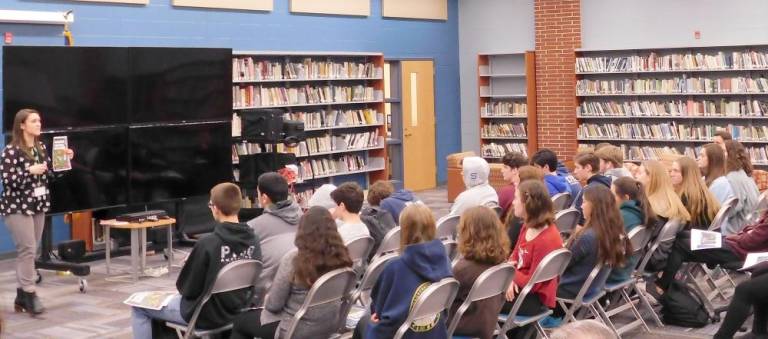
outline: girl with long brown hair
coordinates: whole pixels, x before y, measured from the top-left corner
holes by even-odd
[[[725,153],[722,147],[713,143],[704,145],[697,161],[699,168],[704,176],[704,180],[707,186],[721,204],[733,196],[733,191],[730,183],[725,176],[726,175],[725,158]]]
[[[24,311],[34,316],[43,312],[44,308],[36,294],[35,280],[36,276],[34,261],[43,230],[45,213],[50,209],[50,193],[48,189],[49,182],[53,179],[51,161],[45,146],[40,140],[42,125],[40,113],[33,109],[21,109],[14,117],[11,142],[4,148],[0,160],[0,170],[2,174],[3,190],[0,200],[0,213],[5,224],[12,236],[17,252],[16,264],[17,290],[14,307],[17,312]],[[65,153],[71,158],[74,152],[68,148]]]
[[[461,216],[458,227],[458,248],[461,258],[455,265],[453,269],[454,277],[460,282],[460,287],[449,314],[453,315],[458,308],[464,301],[479,275],[488,269],[505,261],[509,252],[509,242],[503,226],[495,212],[484,206],[476,206],[465,211]],[[454,333],[466,336],[479,337],[485,339],[493,338],[493,332],[503,301],[503,295],[475,302],[463,315]]]
[[[292,319],[303,303],[308,291],[319,277],[326,273],[339,268],[352,267],[352,261],[339,233],[335,222],[329,211],[323,207],[316,206],[309,209],[300,219],[295,240],[296,250],[288,252],[282,259],[265,301],[263,312],[252,312],[250,317],[241,316],[236,320],[232,338],[280,338],[284,336]],[[313,308],[305,313],[293,336],[303,338],[316,337],[328,337],[335,331],[341,304],[333,303]],[[248,327],[248,320],[262,325]]]
[[[624,229],[627,234],[633,229],[638,226],[644,226],[651,233],[656,227],[656,217],[645,194],[645,188],[642,183],[630,177],[620,177],[612,182],[612,190],[619,208],[622,219],[624,225]],[[625,281],[629,278],[637,263],[638,258],[633,256],[628,259],[626,264],[620,267],[614,268],[606,281],[610,283],[616,283]]]
[[[734,234],[741,230],[748,222],[750,214],[753,212],[759,199],[759,191],[755,182],[751,177],[752,169],[751,161],[742,144],[733,140],[726,140],[725,143],[727,160],[726,162],[727,178],[731,185],[734,196],[739,199],[729,218],[721,230],[724,236]]]
[[[586,295],[590,295],[603,287],[610,271],[614,268],[623,266],[632,250],[631,245],[624,229],[622,219],[613,194],[610,189],[601,185],[593,185],[585,188],[584,193],[583,210],[586,221],[584,227],[579,230],[568,240],[567,247],[572,253],[572,258],[560,279],[557,293],[557,297],[572,299],[576,296],[597,264],[602,264],[603,267],[588,289]],[[544,327],[554,327],[560,323],[565,312],[559,307],[553,316],[544,321]]]
[[[720,204],[714,196],[709,190],[702,179],[698,166],[693,159],[684,156],[674,161],[669,171],[669,175],[676,192],[679,196],[681,201],[691,216],[691,222],[687,224],[687,229],[708,229],[712,221],[720,208]]]
[[[562,240],[558,230],[554,223],[554,212],[552,202],[547,189],[543,182],[536,180],[529,180],[522,183],[517,190],[513,206],[514,215],[521,219],[524,223],[517,241],[509,260],[516,268],[514,279],[508,288],[506,294],[507,303],[504,308],[510,308],[521,290],[528,282],[543,258],[552,251],[562,248]],[[538,313],[544,307],[555,308],[558,279],[556,278],[551,280],[534,285],[530,292],[522,303],[517,315],[532,315]],[[532,329],[529,325],[506,333],[509,338],[515,337],[523,338],[528,336]]]
[[[642,163],[637,180],[641,182],[645,187],[647,196],[652,208],[656,215],[666,220],[675,219],[679,220],[683,223],[689,222],[691,218],[687,210],[680,200],[679,196],[675,192],[669,177],[668,172],[660,162],[653,160],[647,160]]]

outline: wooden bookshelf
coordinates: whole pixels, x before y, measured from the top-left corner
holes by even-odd
[[[478,85],[481,155],[490,162],[500,162],[501,156],[510,151],[518,151],[531,156],[537,149],[536,94],[534,52],[530,51],[522,53],[510,53],[478,54]]]
[[[576,89],[579,149],[588,149],[601,142],[608,142],[623,148],[627,161],[639,161],[658,158],[663,154],[682,154],[696,158],[703,144],[711,142],[713,133],[721,129],[727,130],[748,149],[756,166],[768,165],[768,45],[739,45],[741,46],[684,47],[614,50],[576,50]]]
[[[386,123],[384,115],[383,80],[384,56],[380,53],[340,52],[300,52],[244,51],[233,53],[233,119],[238,120],[238,111],[257,108],[281,108],[285,110],[287,119],[304,121],[308,141],[294,149],[279,145],[278,151],[296,154],[300,174],[295,195],[305,202],[314,189],[325,183],[339,184],[346,181],[356,181],[365,188],[375,181],[388,179],[386,140]],[[247,154],[266,150],[253,145],[240,145],[237,131],[233,131],[234,153]],[[328,168],[312,167],[313,163],[317,165],[326,164]],[[233,152],[233,164],[237,167],[236,156]],[[344,160],[350,160],[355,165],[350,167]],[[232,126],[240,126],[235,121]],[[351,160],[361,160],[361,164]]]

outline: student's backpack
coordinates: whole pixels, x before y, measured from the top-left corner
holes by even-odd
[[[684,327],[699,328],[708,324],[711,319],[700,297],[695,293],[685,283],[678,281],[673,281],[668,288],[659,301],[662,306],[661,312],[663,321],[666,324]]]
[[[377,207],[368,206],[370,207],[364,207],[360,214],[361,221],[366,225],[372,238],[374,239],[374,246],[370,256],[372,256],[381,243],[384,237],[392,228],[397,227],[393,217],[389,212]]]

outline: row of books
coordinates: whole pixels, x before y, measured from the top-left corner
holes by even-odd
[[[233,80],[239,81],[282,80],[305,80],[381,78],[384,70],[371,62],[364,63],[345,61],[317,60],[310,58],[305,58],[298,62],[292,62],[289,58],[282,62],[271,60],[258,60],[253,57],[235,57],[233,61]]]
[[[527,145],[524,143],[490,143],[481,145],[481,153],[483,157],[496,158],[501,158],[506,154],[510,152],[516,152],[521,153],[527,157]]]
[[[693,53],[660,55],[654,52],[642,56],[602,57],[577,57],[576,62],[576,72],[628,72],[661,71],[713,70],[727,70],[762,69],[768,68],[768,52],[746,51],[726,53],[721,51],[714,54]]]
[[[756,78],[740,77],[711,78],[682,76],[669,79],[637,79],[603,80],[582,79],[577,81],[577,93],[581,95],[610,94],[699,94],[706,93],[717,94],[740,93],[768,93],[768,79],[761,77]]]
[[[378,112],[374,109],[366,108],[367,109],[347,110],[319,110],[308,112],[289,112],[284,115],[285,119],[304,122],[305,129],[337,127],[376,124],[382,124],[384,119],[383,114]]]
[[[665,146],[661,147],[645,146],[636,146],[620,145],[623,152],[625,160],[632,161],[655,160],[662,160],[664,155],[683,155],[697,160],[701,153],[702,146],[690,147],[691,146],[681,147],[675,147]],[[768,165],[768,146],[747,146],[746,150],[753,164]],[[595,145],[585,144],[579,144],[579,150],[593,149]]]
[[[311,179],[316,176],[323,176],[341,174],[348,172],[363,170],[367,168],[366,162],[364,157],[359,155],[345,155],[338,158],[309,159],[299,162],[299,172],[298,179],[303,180]]]
[[[527,137],[526,127],[524,123],[519,123],[515,124],[509,123],[490,123],[484,124],[481,128],[481,137]]]
[[[353,102],[358,101],[367,101],[382,100],[383,92],[372,87],[360,85],[352,86],[314,86],[306,85],[298,87],[269,87],[249,85],[243,86],[233,86],[233,104],[235,108],[252,107],[262,107],[292,105]]]
[[[297,156],[309,156],[313,154],[338,151],[347,151],[382,146],[382,139],[379,138],[378,131],[373,132],[346,134],[338,136],[325,135],[318,137],[307,138],[305,141],[299,142],[296,146],[286,147],[281,151],[289,153],[293,153]]]
[[[748,100],[744,101],[720,99],[721,100],[704,100],[700,101],[690,100],[648,101],[583,101],[577,109],[577,114],[584,116],[636,116],[640,117],[659,116],[679,116],[684,117],[688,116],[697,117],[704,116],[753,117],[768,116],[768,102],[757,100]]]
[[[516,102],[500,101],[498,102],[488,102],[484,104],[481,108],[481,114],[485,116],[525,116],[527,113],[527,102]]]
[[[693,141],[711,141],[715,132],[721,130],[726,130],[731,133],[734,139],[744,141],[768,141],[768,126],[742,126],[729,124],[725,126],[709,125],[698,125],[674,122],[669,123],[649,124],[632,123],[616,124],[598,124],[584,123],[579,126],[578,133],[578,138],[609,138],[632,139],[645,139]]]
[[[251,143],[246,142],[242,142],[238,143],[232,143],[232,153],[233,163],[239,163],[239,155],[245,155],[262,153],[267,152],[272,152],[274,147],[276,147],[276,151],[281,153],[286,152],[286,148],[283,144],[279,144],[275,146],[268,144]]]

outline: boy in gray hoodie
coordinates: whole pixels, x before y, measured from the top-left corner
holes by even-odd
[[[288,183],[282,176],[275,172],[269,172],[259,176],[257,186],[258,201],[264,209],[263,214],[247,223],[253,229],[259,240],[262,253],[263,268],[256,285],[257,304],[262,304],[264,294],[268,290],[283,256],[295,248],[294,241],[297,228],[302,212],[298,204],[288,198]]]
[[[632,175],[627,169],[623,167],[623,163],[624,157],[621,148],[613,145],[607,145],[594,152],[599,159],[600,165],[600,173],[610,178],[612,181],[621,177],[632,177]]]
[[[488,178],[490,173],[490,167],[484,159],[479,157],[465,157],[462,162],[462,174],[465,185],[467,189],[458,195],[450,211],[450,215],[461,215],[463,211],[471,207],[482,205],[494,204],[498,205],[498,194],[488,182]]]

